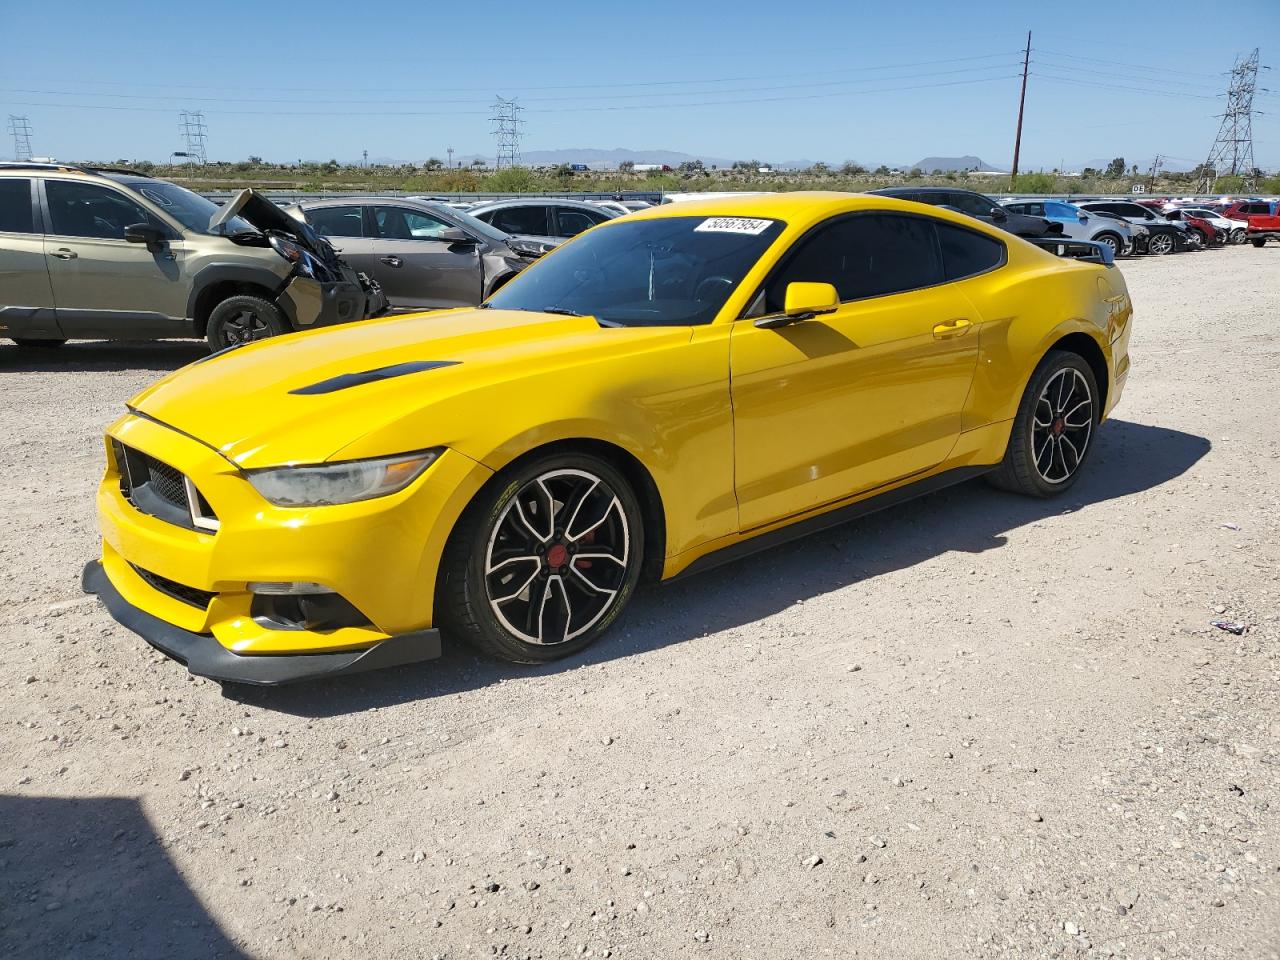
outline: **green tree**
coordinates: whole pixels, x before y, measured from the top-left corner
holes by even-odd
[[[865,167],[858,163],[851,161],[846,161],[840,169],[840,173],[845,176],[860,176],[865,175],[867,171]]]
[[[428,171],[433,171],[441,169],[444,166],[443,161],[436,157],[431,157],[423,164]]]
[[[1050,193],[1057,192],[1057,185],[1056,178],[1042,172],[1020,174],[1016,177],[1011,186],[1012,191],[1020,193]]]
[[[1243,191],[1244,187],[1244,178],[1240,176],[1235,176],[1230,175],[1217,178],[1214,187],[1214,192],[1221,193],[1238,193]]]
[[[1117,157],[1110,161],[1105,169],[1104,173],[1107,178],[1116,179],[1124,176],[1126,165],[1125,161],[1123,157]]]

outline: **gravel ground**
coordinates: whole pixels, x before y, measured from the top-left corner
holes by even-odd
[[[201,352],[197,345],[77,345],[40,357],[0,345],[4,401],[0,629],[0,955],[7,957],[604,957],[633,958],[987,957],[1280,958],[1280,565],[1280,452],[1273,413],[1280,384],[1280,251],[1272,245],[1150,259],[1123,265],[1138,310],[1131,383],[1082,480],[1064,500],[1034,503],[971,483],[689,581],[643,593],[608,642],[550,669],[510,669],[456,649],[422,667],[231,699],[214,683],[192,680],[79,594],[79,569],[96,551],[91,493],[102,463],[101,433],[133,390]],[[1248,625],[1239,637],[1209,625],[1215,618]]]

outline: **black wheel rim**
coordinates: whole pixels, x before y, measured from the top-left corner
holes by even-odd
[[[220,333],[223,346],[234,346],[267,338],[270,334],[270,327],[259,314],[251,309],[246,308],[239,310],[223,322]]]
[[[529,644],[554,645],[568,643],[594,627],[613,606],[626,581],[630,554],[630,532],[627,518],[617,494],[602,478],[584,470],[562,469],[544,473],[520,487],[503,507],[491,534],[485,557],[485,586],[490,609],[505,628],[518,639]]]
[[[1047,483],[1055,485],[1065,483],[1074,475],[1085,457],[1091,438],[1094,416],[1092,392],[1084,375],[1073,367],[1066,367],[1053,374],[1037,399],[1032,426],[1032,456],[1037,473]]]

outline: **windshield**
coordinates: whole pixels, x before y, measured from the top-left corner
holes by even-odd
[[[782,221],[756,218],[691,216],[625,221],[599,226],[550,255],[512,280],[486,303],[492,308],[591,315],[610,326],[668,326],[709,324],[743,278],[785,226]]]
[[[210,233],[208,226],[212,216],[219,208],[218,204],[176,184],[159,180],[143,180],[139,181],[123,181],[125,186],[146,198],[191,231],[205,234]],[[218,234],[232,234],[258,231],[247,221],[237,216],[218,229]]]

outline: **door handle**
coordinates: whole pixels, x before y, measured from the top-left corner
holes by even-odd
[[[381,262],[389,266],[397,268],[403,266],[403,261],[400,257],[392,255],[388,255],[379,258]]]
[[[955,318],[933,326],[933,336],[938,339],[960,336],[966,334],[973,323],[966,318]]]
[[[51,256],[59,259],[66,260],[76,259],[78,255],[76,252],[68,248],[62,247],[64,248],[59,248],[51,253]]]

